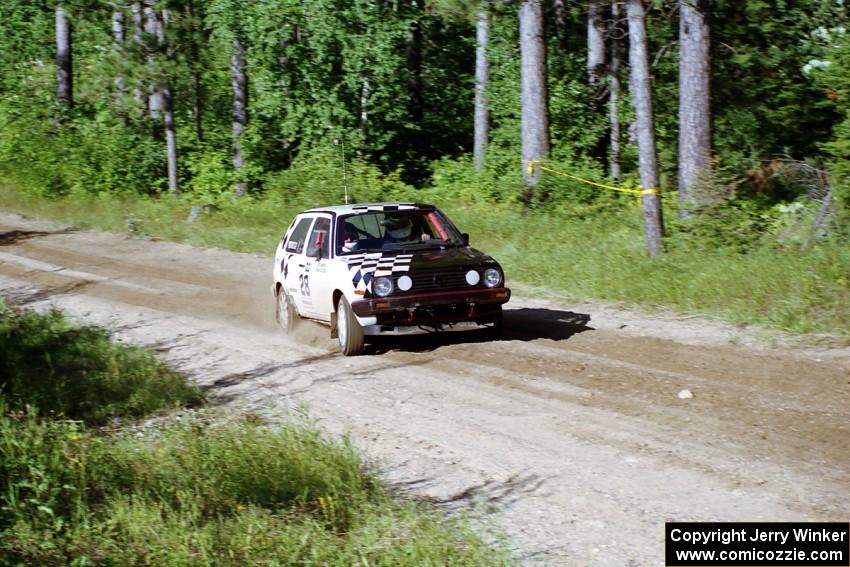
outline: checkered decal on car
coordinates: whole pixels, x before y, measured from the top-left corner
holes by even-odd
[[[419,207],[414,203],[396,203],[398,204],[384,205],[357,205],[352,207],[352,210],[359,213],[366,212],[387,212],[409,210],[415,210]]]
[[[370,297],[372,293],[371,283],[375,277],[392,276],[409,271],[413,255],[409,254],[385,255],[381,253],[365,253],[352,255],[344,257],[352,274],[352,282],[356,290],[364,291],[364,297]]]

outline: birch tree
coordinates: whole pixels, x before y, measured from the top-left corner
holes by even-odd
[[[57,4],[55,10],[56,67],[57,88],[56,97],[58,105],[65,111],[70,110],[73,106],[73,80],[72,57],[72,28],[62,4]]]
[[[119,59],[123,57],[124,53],[125,30],[124,25],[124,12],[120,9],[114,9],[112,17],[112,26],[113,50]],[[115,103],[118,113],[122,116],[122,120],[126,120],[126,116],[124,113],[124,79],[121,72],[114,77],[113,82],[115,90]]]
[[[131,6],[131,10],[133,25],[132,45],[137,56],[141,58],[145,50],[143,37],[144,31],[144,11],[141,2],[134,2]],[[136,80],[133,91],[133,97],[139,112],[145,114],[148,104],[146,90],[144,82],[141,78]]]
[[[656,152],[655,130],[651,86],[647,35],[645,24],[645,12],[643,0],[627,0],[627,6],[629,37],[630,89],[636,116],[636,122],[639,158],[639,171],[641,184],[645,191],[655,190],[654,194],[647,192],[642,195],[642,210],[644,219],[645,239],[649,255],[655,257],[663,252],[662,232],[661,197],[658,192],[658,170]]]
[[[609,98],[609,158],[610,174],[615,183],[619,184],[621,177],[620,150],[620,136],[619,103],[621,87],[620,80],[621,36],[621,17],[622,3],[616,1],[611,4],[611,16],[612,24],[609,29],[610,42],[608,72]]]
[[[155,137],[161,136],[159,125],[162,121],[166,144],[168,189],[173,193],[178,192],[176,130],[174,117],[172,88],[166,71],[168,50],[166,39],[165,27],[169,17],[167,10],[157,11],[154,0],[147,0],[144,6],[144,22],[147,39],[146,59],[149,76],[151,77],[148,100],[148,109]]]
[[[694,189],[699,177],[710,170],[711,133],[710,88],[710,19],[711,0],[679,0],[680,21],[679,34],[679,122],[678,167],[679,218],[688,219],[699,204]]]
[[[605,25],[603,17],[603,0],[589,0],[588,4],[587,27],[587,64],[588,78],[592,93],[604,82],[606,61],[605,36]]]
[[[474,165],[477,172],[484,169],[489,138],[489,113],[487,95],[489,79],[489,60],[487,52],[489,40],[490,15],[487,3],[481,3],[477,16],[476,35],[475,91],[474,110],[474,138],[473,147]]]
[[[521,149],[523,173],[527,189],[525,196],[526,203],[530,203],[533,198],[538,179],[537,170],[529,172],[528,167],[530,162],[548,157],[549,151],[549,129],[546,48],[544,38],[544,25],[542,0],[521,0],[519,10],[521,109]]]
[[[187,7],[189,20],[191,65],[193,100],[193,115],[196,139],[200,142],[204,141],[203,121],[204,99],[204,93],[202,77],[202,62],[200,44],[205,44],[208,38],[200,22],[203,18],[198,15],[194,0],[188,0]]]
[[[567,51],[567,12],[565,4],[565,0],[552,0],[552,11],[554,22],[554,27],[558,52],[555,58],[555,74],[558,79],[563,78],[565,71],[565,65],[564,61]]]
[[[167,162],[168,188],[170,192],[175,193],[178,191],[177,147],[176,134],[176,129],[174,117],[173,95],[170,84],[166,82],[162,84],[161,91],[163,110],[163,117],[166,136]]]
[[[236,194],[241,196],[247,192],[247,183],[244,179],[244,162],[242,140],[248,121],[248,85],[245,64],[245,52],[242,37],[237,23],[233,39],[233,51],[231,59],[231,77],[233,94],[232,115],[232,132],[233,164],[238,180],[236,190]]]
[[[168,186],[170,192],[174,193],[178,192],[178,177],[176,127],[174,117],[174,108],[172,87],[169,76],[162,70],[159,75],[158,90],[161,97],[162,111],[166,137]],[[167,56],[168,48],[165,33],[165,27],[169,20],[169,12],[164,8],[158,21],[157,38],[163,58]]]
[[[143,9],[147,42],[146,58],[149,75],[155,77],[150,83],[147,97],[149,116],[155,122],[160,121],[163,108],[163,96],[160,82],[158,78],[159,72],[157,68],[158,58],[164,44],[164,27],[160,16],[155,7],[155,0],[147,0]]]

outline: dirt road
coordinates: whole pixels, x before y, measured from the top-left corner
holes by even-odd
[[[0,296],[38,308],[56,305],[80,321],[106,325],[125,341],[150,345],[205,387],[218,403],[270,413],[306,410],[328,432],[347,435],[401,487],[453,510],[469,510],[508,535],[514,554],[528,565],[663,565],[663,524],[671,520],[801,521],[850,520],[850,349],[806,349],[713,322],[644,315],[592,304],[574,305],[524,298],[521,289],[507,306],[504,340],[488,342],[457,335],[379,342],[362,357],[342,358],[324,328],[305,323],[294,338],[281,336],[274,325],[270,258],[70,229],[0,213]],[[683,388],[693,392],[690,400],[677,397]]]

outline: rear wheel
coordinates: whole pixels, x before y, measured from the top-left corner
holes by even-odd
[[[340,349],[343,355],[350,356],[357,355],[362,353],[365,345],[365,337],[363,329],[357,320],[348,302],[345,297],[341,297],[337,307],[337,333]]]
[[[291,298],[282,288],[278,288],[276,296],[276,319],[278,324],[285,333],[289,333],[293,331],[298,319],[298,315]]]

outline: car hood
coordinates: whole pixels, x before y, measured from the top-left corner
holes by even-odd
[[[396,251],[354,254],[338,257],[352,267],[356,266],[370,272],[383,267],[403,267],[414,271],[425,270],[430,271],[489,266],[498,266],[497,262],[490,256],[472,247],[453,247],[433,248],[422,250],[404,250]]]
[[[432,270],[497,265],[496,261],[491,257],[471,247],[457,247],[425,250],[412,252],[411,269],[416,270],[423,269]]]
[[[418,274],[424,274],[461,272],[471,268],[499,267],[498,263],[491,257],[473,248],[468,247],[455,247],[435,248],[423,250],[383,252],[354,254],[338,257],[346,263],[355,289],[355,294],[368,298],[372,297],[372,282],[375,278],[383,276],[399,276],[409,274],[414,277]]]

